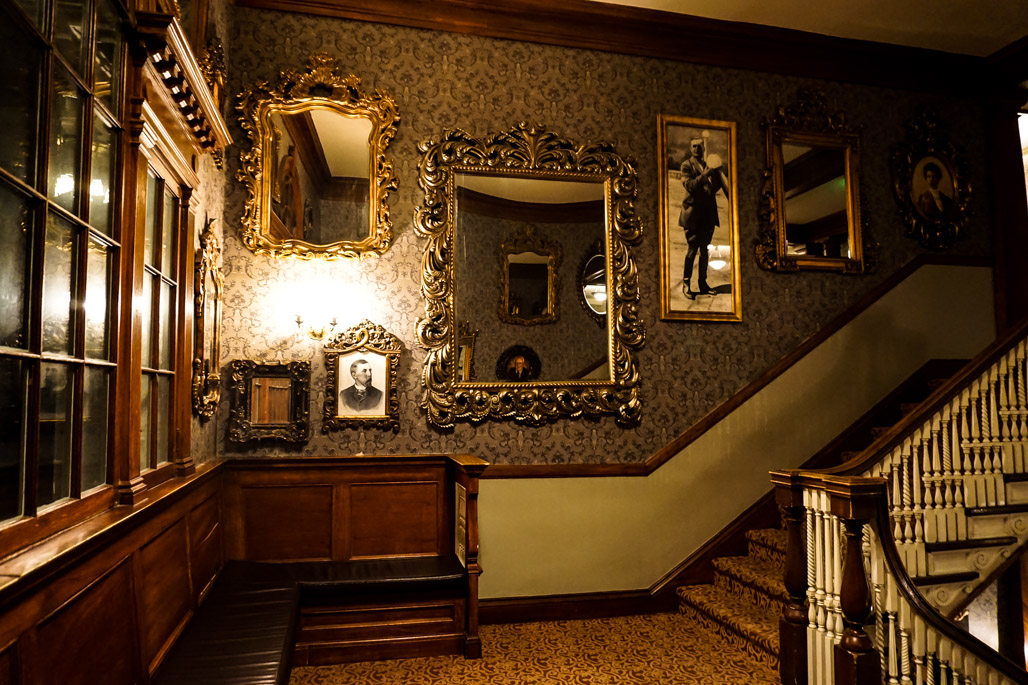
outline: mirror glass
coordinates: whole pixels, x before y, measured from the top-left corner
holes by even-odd
[[[597,326],[585,309],[577,305],[579,277],[573,270],[591,256],[597,243],[603,244],[606,229],[603,179],[587,182],[464,173],[455,175],[457,213],[454,266],[455,290],[455,316],[480,332],[473,348],[476,366],[491,373],[504,351],[514,344],[529,347],[540,359],[539,381],[610,380],[607,331]],[[468,383],[460,373],[457,384]],[[602,284],[605,288],[605,270],[601,270]]]
[[[328,245],[342,241],[358,242],[367,238],[372,229],[369,219],[371,158],[369,140],[372,130],[372,121],[365,117],[351,117],[330,109],[313,107],[293,112],[272,109],[268,111],[271,142],[263,171],[269,178],[269,235],[278,241],[299,240],[316,245]]]
[[[250,420],[253,425],[286,424],[291,420],[291,380],[287,378],[254,376],[251,381],[251,411]]]
[[[606,315],[607,301],[606,270],[606,262],[602,253],[598,252],[586,258],[581,271],[580,291],[587,310],[601,317]]]
[[[784,210],[786,226],[786,254],[849,259],[851,255],[849,244],[849,225],[847,209],[846,148],[818,145],[805,145],[792,143],[785,139],[781,146]]]

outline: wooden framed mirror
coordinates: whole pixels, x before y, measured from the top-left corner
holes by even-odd
[[[220,340],[224,278],[220,269],[221,251],[220,243],[213,229],[214,221],[209,219],[199,237],[200,247],[196,257],[196,266],[194,274],[194,352],[192,382],[192,399],[194,412],[204,421],[213,417],[220,399]]]
[[[309,402],[311,372],[309,362],[299,361],[280,363],[263,363],[250,360],[234,360],[229,364],[230,382],[230,411],[228,438],[231,442],[247,442],[257,440],[277,440],[305,443],[310,437]]]
[[[250,138],[251,150],[242,152],[238,179],[246,185],[248,196],[243,217],[243,241],[254,253],[305,258],[359,258],[385,252],[393,241],[388,202],[388,192],[397,188],[392,163],[384,153],[396,133],[399,117],[393,97],[380,91],[367,95],[361,90],[358,76],[341,76],[336,60],[323,52],[309,57],[306,69],[282,71],[278,85],[259,82],[245,87],[239,98],[240,124]]]
[[[875,268],[877,247],[870,237],[860,200],[860,139],[858,130],[847,125],[843,113],[829,113],[822,93],[803,89],[796,105],[780,106],[776,115],[761,122],[766,132],[767,166],[759,213],[761,228],[756,247],[757,262],[762,268],[778,271],[795,271],[803,269],[835,270],[847,273],[863,273]]]
[[[419,182],[426,195],[416,214],[416,231],[428,239],[423,260],[422,290],[426,297],[426,317],[418,323],[418,340],[427,350],[423,404],[433,425],[448,427],[461,420],[507,419],[535,425],[566,417],[612,414],[621,425],[637,422],[641,411],[637,388],[639,377],[633,353],[644,341],[644,328],[638,317],[637,271],[628,246],[637,242],[642,228],[635,214],[636,173],[631,160],[619,156],[610,144],[587,145],[564,139],[540,126],[522,123],[508,131],[477,140],[461,130],[447,130],[439,141],[422,142]],[[553,266],[552,293],[553,314],[534,315],[546,321],[511,319],[509,281],[487,277],[499,253],[501,273],[515,262],[509,256],[528,252]],[[462,370],[458,320],[479,331],[474,348],[476,356],[492,364],[513,344],[532,349],[538,356],[537,377],[517,383],[500,373],[498,380],[471,380]],[[561,307],[557,318],[557,303],[577,299],[578,276],[574,271],[599,245],[602,251],[604,292],[609,293],[607,325],[599,328],[583,307]],[[550,294],[535,299],[550,303]]]

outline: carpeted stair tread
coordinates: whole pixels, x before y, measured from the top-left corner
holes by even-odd
[[[781,606],[787,601],[788,596],[784,583],[784,572],[781,564],[750,556],[742,557],[723,557],[712,560],[715,571],[715,585],[733,593],[737,592],[749,595],[750,599],[763,608],[780,610]]]
[[[784,569],[787,541],[787,534],[785,530],[779,529],[756,529],[746,531],[745,536],[748,542],[749,552],[751,556],[771,562],[781,564]]]
[[[683,615],[695,617],[699,623],[763,662],[773,665],[777,663],[779,649],[778,612],[760,608],[745,598],[710,585],[681,586],[677,591],[680,601],[680,611]]]

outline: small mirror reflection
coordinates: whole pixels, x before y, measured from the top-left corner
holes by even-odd
[[[525,251],[507,255],[508,287],[506,306],[508,314],[514,317],[530,320],[544,317],[553,313],[553,304],[549,298],[550,268],[550,255]]]
[[[840,147],[812,146],[783,142],[781,149],[783,172],[784,209],[786,224],[786,254],[850,259],[849,232],[847,205],[846,150]]]
[[[252,399],[250,420],[253,425],[286,424],[291,421],[290,390],[291,386],[291,379],[287,378],[265,377],[255,376],[251,381],[251,395]]]
[[[361,241],[369,235],[371,228],[369,213],[371,156],[369,142],[372,129],[372,120],[362,117],[349,117],[329,109],[315,108],[293,113],[270,111],[271,136],[270,151],[266,158],[270,197],[269,234],[277,240],[295,239],[318,245],[328,245],[342,241]]]
[[[586,262],[583,268],[581,286],[582,296],[589,310],[598,315],[605,316],[607,304],[606,269],[605,257],[601,254],[593,254]]]

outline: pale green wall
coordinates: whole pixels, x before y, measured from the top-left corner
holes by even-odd
[[[769,489],[768,470],[796,467],[931,358],[972,358],[995,338],[991,270],[977,267],[925,266],[911,276],[648,477],[483,480],[480,493],[481,561],[481,598],[508,597],[641,589],[650,587]]]

